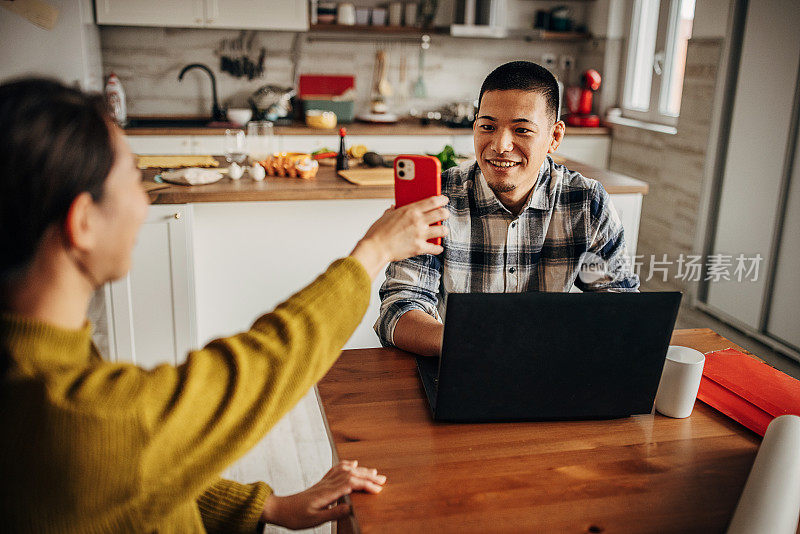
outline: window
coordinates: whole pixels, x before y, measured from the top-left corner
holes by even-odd
[[[623,115],[629,118],[671,126],[675,126],[679,115],[688,40],[691,36],[695,4],[695,0],[634,0],[632,11],[622,102]]]

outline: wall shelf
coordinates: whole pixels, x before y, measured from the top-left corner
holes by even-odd
[[[452,35],[449,27],[443,27],[424,29],[418,27],[396,26],[371,26],[355,25],[349,26],[334,24],[312,24],[307,33],[311,40],[340,40],[344,38],[350,40],[373,40],[387,38],[418,39],[425,35],[441,35],[466,39],[521,39],[529,42],[534,41],[547,41],[570,42],[584,41],[592,38],[591,34],[580,32],[559,32],[536,29],[509,29],[504,37],[485,35]]]
[[[424,34],[437,33],[436,29],[424,30],[420,27],[398,26],[383,26],[361,25],[318,24],[310,24],[309,33],[322,33],[326,32],[337,33],[361,33],[377,35],[394,35],[398,34],[415,35],[420,36]]]
[[[590,33],[582,32],[560,32],[537,29],[513,29],[509,31],[507,38],[514,39],[523,39],[529,42],[534,41],[548,41],[569,42],[584,41],[589,40],[593,37]]]

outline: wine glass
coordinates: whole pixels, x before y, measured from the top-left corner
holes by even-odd
[[[230,130],[225,130],[224,139],[224,155],[226,160],[229,164],[234,162],[240,165],[244,163],[247,156],[246,147],[246,142],[245,131],[236,129],[236,130],[228,129]]]

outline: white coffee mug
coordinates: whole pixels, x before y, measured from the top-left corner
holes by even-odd
[[[656,396],[655,407],[658,412],[664,415],[675,418],[685,418],[691,415],[701,380],[705,359],[704,355],[695,349],[679,346],[669,346]]]

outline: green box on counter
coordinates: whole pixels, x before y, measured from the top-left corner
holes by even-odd
[[[330,111],[335,113],[337,117],[338,123],[352,123],[354,119],[354,100],[348,100],[311,99],[304,99],[303,102],[304,113],[313,110]]]

